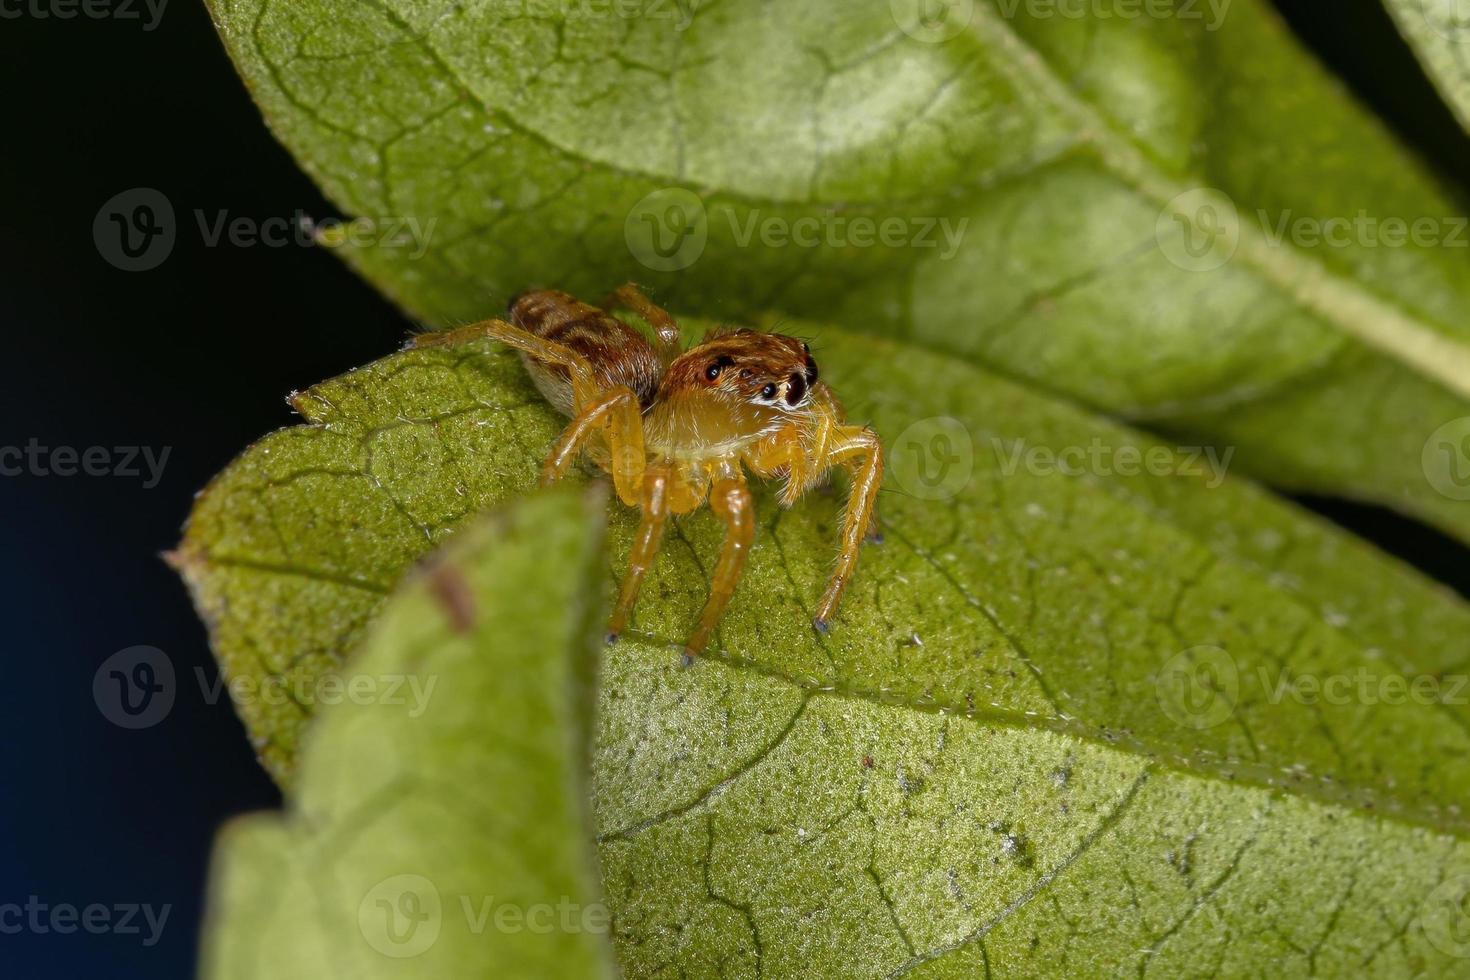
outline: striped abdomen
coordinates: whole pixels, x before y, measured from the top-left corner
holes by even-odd
[[[531,290],[517,296],[509,303],[508,314],[512,324],[534,335],[570,348],[589,362],[600,387],[624,386],[635,392],[644,410],[652,403],[660,382],[662,366],[651,343],[640,333],[604,311],[557,290]],[[569,377],[565,369],[523,354],[522,359],[542,395],[556,408],[569,417],[576,414]]]

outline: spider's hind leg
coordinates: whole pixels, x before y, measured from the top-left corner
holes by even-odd
[[[596,397],[598,388],[592,366],[583,355],[561,343],[547,339],[500,319],[491,319],[453,329],[423,333],[412,337],[408,346],[412,349],[441,346],[453,346],[479,339],[487,339],[501,343],[544,364],[565,369],[572,388],[575,404],[585,405]]]
[[[681,336],[674,317],[649,299],[636,284],[627,283],[608,294],[600,303],[605,310],[620,306],[634,312],[654,329],[657,339],[657,348],[661,359],[666,365],[682,352]]]
[[[635,392],[623,385],[601,390],[589,360],[573,349],[496,318],[452,330],[418,335],[411,342],[411,347],[451,346],[482,338],[500,342],[529,357],[528,368],[535,368],[537,364],[564,370],[576,413],[548,455],[542,467],[541,483],[545,486],[561,478],[572,465],[594,432],[603,432],[609,452],[608,465],[619,498],[631,506],[638,506],[645,460],[641,407]]]

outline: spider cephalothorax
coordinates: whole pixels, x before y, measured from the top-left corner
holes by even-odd
[[[556,481],[583,452],[611,475],[620,499],[643,510],[626,575],[609,627],[608,642],[615,641],[631,615],[643,578],[657,551],[668,515],[687,513],[707,502],[726,525],[726,538],[711,581],[711,594],[685,649],[686,659],[702,651],[732,596],[753,539],[754,514],[743,470],[785,480],[780,500],[789,505],[838,465],[851,473],[852,484],[836,569],[818,606],[813,624],[824,633],[856,564],[860,544],[875,528],[874,504],[882,472],[882,447],[871,429],[846,424],[840,403],[822,380],[808,345],[797,338],[745,329],[713,330],[701,343],[683,351],[675,320],[630,285],[611,295],[610,301],[638,313],[656,332],[653,342],[609,313],[554,290],[537,290],[519,295],[510,305],[511,324],[497,319],[417,339],[420,346],[488,337],[518,350],[537,387],[552,405],[572,419],[543,465],[542,483]]]
[[[797,410],[806,406],[811,387],[818,380],[818,370],[807,345],[796,338],[741,329],[713,332],[694,348],[678,357],[666,372],[661,389],[669,393],[702,390],[780,411]]]

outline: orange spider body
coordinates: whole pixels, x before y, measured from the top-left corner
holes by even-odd
[[[630,285],[613,292],[609,302],[630,308],[654,328],[654,342],[609,313],[556,290],[536,290],[520,295],[510,305],[511,323],[494,320],[418,339],[420,344],[442,344],[485,336],[517,349],[536,386],[548,402],[572,420],[544,462],[542,483],[558,480],[583,452],[611,475],[620,499],[643,510],[625,578],[609,625],[608,640],[614,643],[629,619],[644,576],[656,555],[668,515],[689,513],[707,501],[726,526],[726,536],[711,582],[711,594],[685,649],[686,660],[702,652],[733,594],[753,539],[754,513],[743,471],[785,480],[780,502],[787,506],[821,481],[832,466],[847,468],[853,480],[837,564],[813,622],[824,633],[855,567],[863,538],[876,535],[875,500],[882,473],[882,447],[871,429],[846,424],[842,407],[823,381],[805,343],[795,338],[741,329],[714,331],[690,350],[683,350],[675,320]]]

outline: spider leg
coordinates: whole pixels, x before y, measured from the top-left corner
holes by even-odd
[[[743,571],[754,536],[754,511],[751,494],[737,464],[727,464],[714,481],[709,497],[711,509],[726,525],[726,534],[711,581],[711,590],[695,629],[686,643],[683,658],[686,665],[704,650],[713,631],[725,612]]]
[[[600,304],[605,309],[621,307],[635,312],[654,329],[657,339],[657,346],[660,358],[667,364],[682,352],[682,342],[676,321],[668,312],[653,303],[635,283],[627,283],[612,291]]]
[[[609,622],[606,639],[609,644],[615,643],[627,624],[637,600],[645,573],[653,562],[661,544],[669,509],[668,492],[669,473],[664,466],[648,469],[643,482],[641,504],[642,514],[630,554],[628,568],[621,585],[619,597]]]
[[[825,413],[811,426],[793,424],[782,427],[747,454],[744,460],[758,476],[782,475],[785,479],[778,496],[781,506],[789,507],[821,480],[822,475],[831,464],[825,461],[829,444],[841,420]]]
[[[621,385],[609,389],[592,399],[566,427],[544,461],[540,484],[547,486],[564,476],[594,432],[603,431],[608,444],[610,459],[608,464],[619,499],[630,506],[638,506],[644,477],[646,457],[640,402],[633,390]]]
[[[857,563],[859,549],[872,521],[876,497],[880,485],[883,467],[882,447],[876,434],[864,427],[844,426],[839,430],[827,457],[827,465],[856,466],[841,536],[841,546],[836,567],[818,607],[813,626],[820,632],[825,632]]]
[[[801,430],[795,425],[781,428],[763,444],[747,457],[747,462],[758,475],[765,476],[784,473],[785,481],[779,494],[780,505],[788,508],[805,492],[813,477],[811,461],[805,447]]]
[[[598,387],[592,367],[585,357],[565,345],[543,338],[500,319],[492,319],[446,331],[436,331],[417,335],[409,343],[412,348],[456,345],[483,338],[501,343],[546,364],[563,368],[568,372],[576,405],[585,405],[597,397]]]
[[[869,543],[882,544],[884,540],[879,519],[876,500],[875,500],[869,513],[868,524],[864,540]],[[842,464],[849,474],[850,480],[854,485],[860,479],[864,461],[858,457],[853,457]]]

